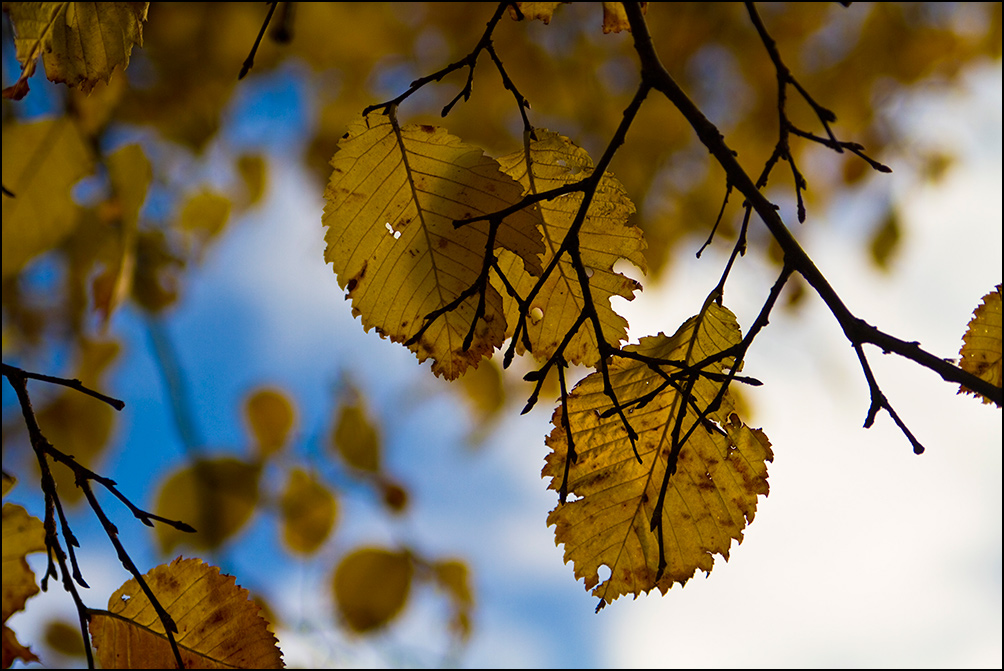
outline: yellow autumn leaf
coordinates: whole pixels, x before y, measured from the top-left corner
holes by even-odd
[[[166,554],[182,544],[198,549],[209,550],[218,548],[241,530],[251,517],[258,502],[261,466],[247,463],[232,457],[216,457],[197,460],[174,473],[164,481],[156,498],[156,513],[167,518],[186,522],[196,529],[196,533],[185,533],[166,525],[157,525],[156,530],[161,551]]]
[[[613,407],[598,372],[585,377],[570,394],[566,406],[558,408],[552,420],[554,427],[546,441],[551,450],[542,473],[558,491],[565,475],[568,446],[563,414],[567,413],[578,458],[568,465],[567,492],[579,498],[558,505],[548,516],[548,525],[556,525],[556,542],[565,544],[564,559],[574,563],[574,572],[601,601],[599,608],[624,594],[639,594],[658,587],[663,594],[676,582],[683,584],[698,570],[711,571],[715,552],[727,558],[732,540],[741,541],[743,528],[754,518],[758,495],[767,495],[766,464],[773,457],[766,435],[741,423],[728,392],[708,419],[713,424],[694,427],[696,412],[705,410],[718,392],[719,383],[701,376],[694,384],[678,436],[682,439],[693,428],[679,453],[675,472],[669,477],[661,512],[657,511],[670,457],[686,380],[678,378],[670,385],[667,377],[741,342],[738,324],[730,311],[713,303],[700,316],[689,319],[672,338],[661,334],[624,349],[645,357],[676,361],[678,365],[659,365],[662,375],[642,360],[615,358],[610,365],[610,383],[637,435],[637,459],[620,417],[605,412]],[[731,358],[703,367],[706,373],[727,373]],[[598,570],[603,564],[610,569],[610,577],[600,584]]]
[[[254,439],[256,452],[262,457],[266,458],[278,452],[286,445],[295,420],[294,407],[286,395],[278,389],[263,388],[255,390],[248,398],[244,408],[245,416]]]
[[[983,297],[981,303],[976,309],[963,338],[964,344],[960,351],[961,359],[960,366],[965,370],[998,387],[1002,386],[1002,307],[1001,284],[996,289]],[[968,393],[981,396],[984,403],[991,403],[990,399],[961,386],[959,393]]]
[[[357,633],[366,633],[384,626],[401,611],[408,598],[414,569],[411,557],[407,552],[392,552],[378,548],[362,548],[354,551],[340,561],[332,578],[332,585],[337,608],[348,627]]]
[[[353,123],[331,161],[332,175],[325,193],[326,261],[331,262],[339,282],[366,330],[374,328],[383,336],[409,345],[421,362],[432,357],[434,374],[454,380],[502,344],[506,329],[501,296],[493,286],[486,286],[486,305],[468,350],[462,347],[474,319],[479,300],[476,294],[460,300],[481,276],[490,227],[485,220],[455,229],[453,221],[496,212],[521,200],[521,188],[499,170],[497,162],[442,129],[425,125],[396,126],[386,115],[372,114]],[[510,249],[533,271],[539,272],[540,237],[535,208],[511,214],[498,228],[493,247]],[[456,300],[461,302],[421,332],[430,313],[450,307]]]
[[[612,269],[619,259],[626,259],[646,273],[645,244],[641,230],[627,221],[636,210],[619,181],[608,172],[600,182],[579,233],[578,243],[594,307],[599,316],[605,340],[616,348],[626,337],[627,322],[613,310],[609,299],[615,295],[631,300],[641,285]],[[551,356],[582,314],[585,304],[581,282],[566,252],[529,307],[527,326],[534,357],[540,362]],[[530,142],[530,160],[534,170],[528,174],[526,152],[521,150],[499,158],[502,169],[521,185],[527,193],[538,193],[583,180],[592,172],[593,164],[587,153],[559,134],[537,129],[538,140]],[[583,197],[580,192],[541,202],[542,229],[546,251],[542,261],[545,267],[558,251],[575,218]],[[566,361],[592,366],[600,359],[593,327],[586,321],[564,349]],[[499,255],[501,267],[522,298],[528,296],[538,278],[520,272],[519,261],[514,255],[503,252]],[[519,305],[506,294],[505,301],[510,336],[518,318]],[[517,343],[517,351],[523,353],[521,338]]]
[[[265,193],[268,182],[267,175],[267,165],[264,158],[259,154],[242,154],[237,159],[236,166],[244,186],[248,205],[256,205]]]
[[[141,146],[135,143],[121,148],[109,156],[106,161],[109,178],[118,215],[115,222],[118,227],[118,242],[113,259],[102,273],[95,278],[93,285],[95,307],[106,323],[115,309],[130,294],[136,259],[136,243],[140,210],[143,206],[152,177],[152,168]]]
[[[518,20],[517,7],[525,20],[532,20],[539,19],[546,25],[550,23],[555,10],[562,4],[572,4],[569,2],[518,2],[510,5],[509,10],[510,15],[514,20]]]
[[[368,415],[361,393],[350,385],[341,402],[331,438],[332,444],[344,461],[350,466],[360,470],[374,473],[379,472],[381,465],[381,442],[377,428]]]
[[[156,567],[143,576],[158,601],[177,625],[176,641],[186,668],[214,669],[223,668],[283,668],[282,655],[266,621],[261,617],[259,606],[250,599],[248,591],[236,584],[233,576],[221,574],[218,568],[198,560],[179,557],[169,564]],[[98,661],[105,669],[174,668],[175,659],[163,625],[148,597],[133,577],[110,597],[107,612],[91,611],[90,630]]]
[[[473,609],[474,600],[470,584],[469,572],[466,564],[458,560],[441,560],[432,565],[436,582],[449,596],[453,611],[450,626],[454,633],[464,639],[469,637],[471,630],[471,613]]]
[[[66,83],[87,93],[100,81],[108,82],[115,67],[126,68],[134,45],[142,46],[142,25],[147,16],[148,2],[115,2],[97,3],[75,2],[11,2],[4,5],[5,11],[9,12],[15,35],[16,55],[24,70],[18,84],[24,86],[24,90],[8,97],[21,98],[27,91],[26,80],[33,73],[37,57],[42,56],[49,81]]]
[[[622,2],[602,2],[603,10],[603,22],[602,27],[603,33],[618,32],[624,30],[631,31]],[[524,19],[529,20],[540,19],[545,25],[549,24],[557,7],[563,4],[572,4],[568,2],[516,2],[515,5],[523,15]],[[514,7],[510,5],[510,16],[514,19],[518,18]],[[641,3],[643,14],[647,11],[647,2]]]
[[[24,124],[19,123],[5,124],[2,133],[2,183],[15,197],[2,196],[2,276],[4,280],[15,274],[33,257],[54,247],[73,231],[78,222],[79,206],[72,201],[71,188],[81,178],[92,172],[94,163],[92,154],[73,121],[64,118],[56,120],[46,120]]]
[[[20,506],[4,502],[2,509],[2,634],[3,667],[8,669],[16,658],[26,663],[39,660],[28,648],[19,643],[14,632],[7,625],[8,619],[15,613],[23,609],[27,599],[40,592],[34,574],[25,560],[26,554],[45,551],[45,534],[42,522]]]
[[[290,472],[288,482],[279,502],[281,516],[283,542],[295,553],[306,555],[316,552],[324,543],[330,534],[337,518],[337,507],[336,500],[330,489],[302,469],[295,468]]]

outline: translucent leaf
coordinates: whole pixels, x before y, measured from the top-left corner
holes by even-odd
[[[337,511],[336,501],[331,491],[303,470],[298,468],[292,470],[285,490],[280,499],[283,541],[293,552],[306,555],[316,552],[323,544],[328,537],[336,521]]]
[[[983,297],[981,304],[976,309],[963,338],[964,344],[960,351],[961,359],[960,366],[965,370],[998,387],[1002,386],[1002,308],[1001,285],[997,285],[996,289]],[[981,396],[984,403],[991,403],[990,399],[961,386],[959,393],[968,393]]]
[[[275,638],[260,615],[260,609],[250,598],[247,590],[237,585],[233,576],[224,575],[216,568],[196,559],[179,558],[170,564],[156,567],[143,576],[156,597],[174,620],[178,630],[175,636],[186,668],[283,668],[282,656]],[[130,579],[109,598],[108,615],[98,611],[91,615],[90,630],[98,660],[105,669],[174,668],[175,660],[162,623],[149,600],[135,579]]]
[[[2,617],[4,624],[12,614],[23,609],[27,599],[40,592],[35,580],[35,576],[25,560],[26,554],[45,551],[45,533],[41,520],[28,514],[23,507],[9,503],[4,503],[2,509],[2,579],[3,585],[2,608]]]
[[[62,82],[88,93],[100,81],[108,81],[114,69],[120,66],[124,69],[128,64],[133,45],[142,45],[142,23],[146,20],[148,3],[134,2],[94,3],[62,2],[18,2],[4,4],[14,26],[16,54],[25,69],[22,81],[33,72],[36,60],[41,54],[49,81]],[[14,97],[21,97],[28,91],[25,85],[24,91]]]
[[[599,316],[606,341],[615,347],[626,338],[627,322],[613,310],[609,299],[616,295],[631,300],[641,285],[612,269],[619,259],[626,259],[645,272],[647,267],[643,252],[646,246],[641,230],[627,222],[635,208],[622,186],[609,172],[599,184],[579,234],[579,246],[594,307]],[[535,358],[539,361],[547,361],[579,318],[585,305],[579,277],[566,252],[529,309],[528,331]],[[526,151],[521,150],[499,158],[502,169],[520,183],[527,193],[538,193],[583,180],[592,172],[593,164],[586,152],[561,135],[538,129],[538,140],[530,143],[530,158],[533,168],[531,181],[526,168]],[[574,193],[541,203],[542,227],[546,250],[542,261],[546,266],[557,252],[572,224],[582,200],[582,193]],[[592,366],[599,360],[594,330],[587,322],[565,348],[566,361]],[[535,277],[519,271],[519,261],[511,254],[501,253],[500,265],[509,279],[520,278],[514,283],[520,296],[528,296],[536,281]],[[506,312],[511,334],[517,319],[519,305],[506,295]],[[520,339],[517,351],[524,351]]]
[[[413,564],[408,552],[392,552],[377,548],[362,548],[354,551],[342,559],[335,570],[332,583],[336,605],[349,628],[361,634],[383,627],[401,611],[408,598],[413,572]]]
[[[363,326],[402,344],[417,336],[410,347],[421,361],[433,358],[432,372],[453,380],[503,343],[506,329],[501,297],[493,287],[487,286],[484,318],[479,320],[469,350],[462,348],[478,307],[478,295],[471,295],[438,319],[418,337],[429,313],[448,307],[478,280],[484,264],[489,227],[486,221],[455,228],[452,222],[500,210],[520,200],[521,189],[475,146],[465,144],[442,129],[424,125],[395,126],[386,116],[374,114],[353,123],[331,162],[333,170],[326,192],[323,223],[327,228],[325,253]],[[494,246],[512,250],[532,271],[539,271],[540,236],[534,209],[513,214],[499,227]]]
[[[2,135],[2,183],[15,197],[2,196],[2,278],[6,279],[19,271],[31,258],[56,246],[74,229],[78,221],[78,207],[72,200],[71,187],[82,177],[92,172],[94,158],[72,120],[64,118],[24,124],[4,124]]]
[[[182,207],[178,224],[178,228],[185,233],[196,251],[197,256],[203,252],[207,244],[222,232],[229,218],[232,207],[232,203],[230,199],[218,193],[203,189],[189,196]]]
[[[610,365],[610,382],[637,436],[638,462],[619,416],[602,416],[613,405],[604,391],[601,373],[593,373],[580,382],[569,396],[567,405],[555,411],[543,476],[550,479],[550,489],[559,489],[565,472],[568,449],[562,414],[567,413],[578,457],[568,468],[569,502],[561,504],[548,515],[548,525],[556,525],[556,542],[565,544],[564,561],[573,561],[575,573],[604,605],[624,594],[639,594],[657,587],[664,593],[676,582],[683,584],[698,570],[711,571],[715,552],[727,559],[732,539],[741,541],[743,529],[754,517],[758,495],[767,495],[766,464],[773,457],[767,438],[760,430],[747,428],[735,412],[729,393],[724,396],[720,408],[707,416],[713,424],[698,426],[681,447],[675,471],[669,478],[663,508],[652,523],[672,451],[674,431],[681,410],[683,379],[671,385],[645,362],[617,357]],[[690,318],[673,337],[653,336],[624,349],[644,356],[695,364],[741,341],[740,332],[733,313],[712,303],[701,317]],[[695,381],[679,435],[683,438],[695,423],[695,409],[704,410],[718,392],[719,383],[703,377]],[[727,373],[731,358],[705,367],[706,372]],[[609,578],[600,584],[598,570],[603,564],[611,570]],[[659,366],[667,376],[680,371],[678,365]]]
[[[380,470],[381,442],[377,428],[368,416],[362,397],[356,389],[350,388],[341,403],[332,436],[332,444],[347,464],[359,470],[376,473]]]
[[[197,529],[196,533],[185,533],[165,525],[157,525],[156,529],[161,552],[168,553],[181,544],[204,550],[216,549],[241,530],[250,518],[258,502],[261,467],[230,457],[218,457],[209,459],[200,459],[176,472],[166,479],[158,492],[156,508],[158,514],[167,518],[186,522]]]
[[[256,450],[260,456],[267,457],[279,452],[287,442],[294,423],[295,415],[293,405],[283,392],[277,389],[263,388],[257,390],[250,395],[245,404],[245,416],[255,442]]]
[[[114,259],[104,271],[95,278],[93,285],[95,306],[106,324],[113,310],[129,295],[133,280],[136,257],[136,242],[140,209],[144,204],[152,176],[150,163],[140,145],[132,144],[121,148],[107,158],[106,163],[117,211],[116,223],[119,231],[118,243]]]
[[[450,597],[453,609],[453,614],[450,625],[452,630],[459,636],[464,639],[469,637],[471,630],[471,612],[473,608],[474,600],[470,585],[469,572],[466,564],[457,560],[445,560],[436,562],[433,566],[436,582]]]

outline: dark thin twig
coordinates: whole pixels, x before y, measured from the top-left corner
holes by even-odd
[[[269,3],[270,7],[255,41],[248,56],[245,60],[238,76],[238,80],[242,80],[246,76],[253,66],[256,53],[278,3],[277,0]]]
[[[11,374],[20,375],[28,379],[34,379],[71,388],[105,402],[116,410],[121,411],[125,406],[124,402],[86,387],[77,379],[69,379],[29,372],[13,366],[4,363],[0,364],[4,376]]]

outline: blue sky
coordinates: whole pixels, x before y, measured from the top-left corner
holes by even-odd
[[[918,458],[886,415],[866,432],[867,388],[856,360],[832,317],[813,298],[797,318],[779,312],[751,351],[745,371],[768,384],[748,398],[777,455],[770,469],[771,493],[728,564],[718,558],[714,572],[662,597],[623,598],[594,616],[595,601],[575,581],[544,521],[557,499],[539,477],[552,407],[543,401],[529,416],[517,416],[525,399],[514,397],[496,433],[476,451],[464,444],[473,423],[460,396],[403,348],[363,332],[322,258],[321,189],[298,165],[296,129],[312,122],[294,69],[279,75],[250,79],[224,140],[231,146],[265,146],[269,159],[270,189],[267,202],[235,223],[190,279],[184,301],[165,323],[182,363],[202,434],[213,449],[247,454],[239,403],[252,388],[266,383],[288,389],[298,405],[298,453],[321,468],[337,383],[347,373],[361,386],[384,430],[389,470],[406,482],[414,497],[412,510],[401,523],[386,523],[360,487],[342,502],[340,528],[318,564],[300,564],[277,552],[275,519],[265,516],[216,560],[244,586],[265,591],[292,626],[279,632],[287,663],[295,665],[644,666],[1001,665],[1001,412],[960,396],[928,370],[870,351],[883,390],[929,450]],[[962,331],[979,299],[1001,281],[1001,71],[999,63],[967,79],[966,93],[944,99],[913,99],[903,105],[915,142],[949,142],[961,158],[939,185],[913,186],[901,174],[879,178],[863,200],[833,203],[826,226],[806,225],[796,234],[852,310],[879,327],[946,357],[957,356]],[[473,567],[477,605],[474,635],[467,649],[453,654],[444,635],[442,599],[422,590],[399,626],[370,640],[351,640],[334,627],[326,584],[332,560],[359,543],[412,543],[431,556],[460,556]],[[124,307],[111,324],[129,343],[109,390],[127,401],[119,433],[121,446],[105,468],[140,505],[153,506],[149,473],[185,460],[158,378],[145,325],[137,313]],[[669,275],[623,308],[634,338],[673,328],[696,311],[722,268],[718,247],[696,261],[685,254]],[[891,275],[877,273],[859,253],[870,221],[888,192],[902,205],[909,232]],[[774,277],[753,252],[743,261],[725,296],[747,327]],[[90,604],[98,606],[126,579],[106,542],[90,535],[83,552]],[[73,612],[66,596],[52,589],[12,622],[24,641],[38,640],[37,627],[52,611]],[[124,538],[142,568],[159,564],[146,528],[118,514]],[[273,103],[292,97],[302,102],[283,111]],[[77,526],[95,531],[84,515]]]

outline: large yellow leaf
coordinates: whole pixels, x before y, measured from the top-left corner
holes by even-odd
[[[643,252],[646,246],[641,230],[627,221],[635,208],[619,181],[607,173],[600,182],[578,235],[578,243],[594,307],[599,316],[605,340],[614,347],[626,338],[627,322],[612,309],[609,298],[619,296],[631,300],[641,285],[612,269],[619,259],[626,259],[645,272],[647,268]],[[545,361],[550,357],[582,314],[585,304],[581,282],[566,252],[529,307],[528,333],[536,360]],[[530,159],[533,170],[528,172],[526,152],[521,150],[499,158],[502,169],[522,185],[526,193],[538,193],[583,180],[592,172],[593,164],[587,153],[559,134],[537,130],[538,140],[530,143]],[[583,198],[580,192],[541,202],[542,227],[546,251],[542,261],[545,266],[552,260],[569,231]],[[599,358],[594,329],[587,321],[565,349],[564,356],[568,362],[595,365]],[[523,299],[528,296],[537,278],[519,271],[519,262],[514,255],[502,253],[499,263]],[[506,295],[506,312],[511,334],[518,317],[519,305]],[[522,340],[518,340],[518,351],[522,354]]]
[[[349,628],[361,634],[384,626],[400,612],[407,600],[410,589],[413,572],[413,564],[408,552],[392,552],[377,548],[360,548],[343,558],[334,572],[332,583],[336,605]]]
[[[267,628],[268,624],[259,614],[260,608],[250,598],[247,590],[236,585],[234,577],[221,574],[218,569],[197,559],[183,559],[179,557],[170,564],[158,566],[146,574],[144,578],[159,602],[174,620],[178,630],[175,636],[186,668],[283,668],[282,656],[274,636]],[[135,579],[130,579],[109,598],[108,613],[94,612],[91,617],[90,629],[99,662],[105,669],[174,668],[175,660],[162,623],[148,598]]]
[[[28,514],[21,506],[5,503],[2,508],[2,615],[3,629],[2,634],[3,666],[8,669],[15,658],[26,662],[39,660],[27,647],[19,643],[14,632],[7,627],[7,619],[23,608],[28,598],[40,592],[34,574],[25,560],[27,554],[45,550],[45,535],[42,521]]]
[[[36,255],[54,247],[72,231],[78,222],[78,207],[71,198],[71,186],[93,170],[93,157],[73,121],[64,118],[59,120],[47,120],[25,124],[5,124],[2,133],[2,183],[15,197],[2,196],[2,278],[6,279],[18,272],[25,263]]]
[[[9,12],[14,27],[16,53],[25,70],[19,85],[34,71],[36,60],[41,54],[49,81],[62,82],[88,93],[99,81],[108,81],[115,67],[127,67],[133,45],[142,45],[142,24],[146,19],[149,2],[13,2],[5,4],[4,9]],[[26,85],[23,90],[12,97],[21,97],[28,91]]]
[[[185,533],[166,525],[157,525],[156,530],[162,552],[167,553],[182,544],[201,549],[216,549],[241,530],[253,514],[258,501],[261,465],[248,463],[232,457],[200,459],[176,472],[165,480],[157,496],[156,510],[158,514],[167,518],[186,522],[197,529],[196,533]]]
[[[327,228],[325,253],[363,326],[397,342],[407,342],[418,335],[430,313],[449,306],[479,279],[487,250],[489,225],[484,221],[456,228],[453,221],[498,211],[522,199],[521,188],[499,170],[497,162],[440,128],[424,125],[399,126],[385,115],[372,114],[353,123],[332,160],[332,175],[326,191],[323,223]],[[421,361],[433,358],[432,372],[453,380],[501,345],[507,332],[500,294],[490,284],[486,289],[486,305],[468,351],[462,347],[475,315],[479,296],[473,294],[438,319],[410,346]],[[512,250],[534,272],[539,272],[540,237],[535,208],[511,214],[498,229],[494,246]]]
[[[960,366],[965,370],[998,387],[1002,386],[1002,308],[1001,285],[997,285],[996,289],[984,296],[981,303],[976,309],[963,339],[964,344],[960,351],[961,359]],[[984,403],[991,403],[990,399],[961,386],[959,393],[969,393],[981,396]]]
[[[741,541],[743,529],[754,516],[758,495],[767,495],[766,462],[773,459],[768,440],[760,430],[748,428],[736,414],[730,396],[726,394],[719,409],[707,415],[714,425],[698,426],[682,445],[674,473],[669,477],[663,508],[652,523],[674,445],[674,432],[686,382],[681,379],[662,388],[665,378],[640,360],[616,358],[610,365],[610,381],[618,399],[629,408],[627,416],[637,435],[639,463],[619,416],[602,416],[613,404],[604,392],[601,374],[593,373],[579,383],[553,417],[554,428],[546,441],[553,451],[547,457],[542,476],[550,478],[550,488],[559,490],[565,473],[568,445],[562,414],[567,413],[578,458],[568,466],[568,495],[581,497],[560,505],[549,514],[548,524],[556,526],[556,543],[565,543],[564,561],[573,561],[575,573],[600,601],[600,607],[624,594],[637,595],[657,587],[664,593],[676,582],[683,584],[698,570],[711,571],[715,552],[727,558],[732,540]],[[712,303],[702,316],[689,319],[672,338],[662,335],[644,338],[639,345],[624,348],[639,355],[695,364],[741,341],[735,317],[726,309]],[[683,439],[695,423],[695,409],[704,410],[718,392],[719,383],[702,377],[694,384],[679,435]],[[731,358],[703,368],[707,373],[727,372]],[[611,570],[610,578],[599,584],[598,570],[603,564]],[[680,371],[677,366],[659,366],[667,376]],[[648,397],[650,402],[631,405],[632,401]]]

